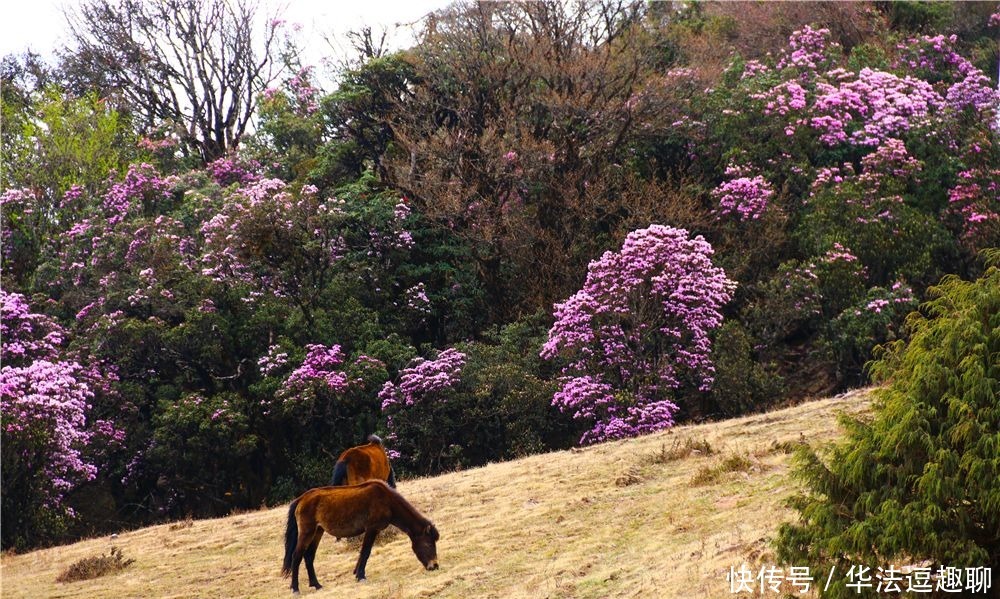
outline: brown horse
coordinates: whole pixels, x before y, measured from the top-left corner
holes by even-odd
[[[291,575],[291,588],[293,593],[299,593],[298,572],[300,563],[304,557],[310,586],[321,589],[314,570],[314,557],[323,532],[340,537],[349,537],[365,533],[361,550],[354,572],[358,581],[366,579],[365,567],[377,534],[389,525],[394,525],[410,537],[412,550],[427,570],[436,570],[438,566],[436,547],[439,534],[433,523],[423,516],[396,491],[388,487],[384,482],[373,480],[356,485],[337,487],[323,487],[311,489],[291,502],[285,536],[285,553],[282,571],[283,576]]]
[[[354,485],[369,480],[385,480],[390,487],[395,488],[395,476],[384,447],[380,438],[373,434],[368,437],[369,444],[348,448],[340,455],[335,465],[331,486],[348,485]]]

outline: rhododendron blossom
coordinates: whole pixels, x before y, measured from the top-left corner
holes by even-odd
[[[400,407],[409,406],[425,401],[432,401],[439,394],[454,389],[461,380],[461,373],[466,361],[466,354],[453,348],[440,352],[434,360],[419,359],[401,371],[398,383],[386,382],[379,394],[383,412],[389,412]]]
[[[283,384],[279,393],[289,395],[313,382],[318,381],[334,392],[343,392],[349,387],[349,378],[341,368],[344,362],[344,355],[339,345],[325,346],[318,344],[311,344],[306,346],[308,353],[303,363],[290,374]]]
[[[712,196],[716,201],[718,205],[716,212],[718,217],[735,216],[739,221],[754,220],[759,219],[766,209],[774,195],[773,187],[760,175],[753,177],[740,177],[723,183],[712,192]]]
[[[16,466],[29,477],[44,477],[44,499],[48,507],[59,508],[64,494],[79,482],[93,479],[97,468],[83,459],[81,451],[91,438],[86,428],[86,415],[95,391],[90,379],[96,375],[75,361],[60,360],[58,354],[64,335],[63,329],[47,316],[32,312],[22,295],[0,291],[2,310],[0,334],[3,338],[0,375],[0,411],[5,451],[19,452],[20,458]]]
[[[673,402],[673,392],[690,380],[699,391],[710,388],[714,371],[710,358],[711,346],[710,333],[722,323],[721,307],[730,299],[736,285],[711,261],[712,247],[701,237],[690,238],[686,230],[657,225],[629,233],[620,251],[607,253],[590,263],[583,288],[565,301],[554,306],[555,322],[540,353],[546,359],[565,358],[561,388],[553,398],[554,405],[593,426],[580,440],[589,443],[649,432],[671,426],[677,406]]]

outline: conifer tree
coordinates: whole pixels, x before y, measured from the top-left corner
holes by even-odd
[[[979,279],[970,282],[949,275],[931,290],[930,300],[909,317],[910,342],[897,341],[884,349],[870,371],[884,386],[873,392],[873,418],[841,418],[848,437],[823,459],[810,449],[799,454],[799,475],[808,483],[808,492],[792,500],[800,521],[782,526],[777,544],[779,558],[790,565],[808,565],[824,575],[836,566],[833,583],[823,597],[858,597],[858,590],[845,575],[851,566],[896,567],[929,561],[933,574],[941,567],[962,569],[990,567],[994,582],[987,596],[1000,597],[1000,487],[1000,251],[994,249],[987,254],[988,269]]]

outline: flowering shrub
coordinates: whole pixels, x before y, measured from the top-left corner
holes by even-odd
[[[889,287],[872,287],[855,305],[847,307],[830,322],[830,345],[844,377],[854,382],[862,381],[862,368],[872,357],[873,347],[901,338],[904,318],[916,307],[917,303],[912,288],[898,281]]]
[[[730,298],[735,286],[711,261],[712,247],[701,237],[690,238],[687,231],[659,225],[630,232],[619,252],[608,252],[590,264],[583,288],[564,302],[555,305],[555,321],[540,354],[545,359],[565,359],[562,389],[553,397],[553,403],[593,426],[580,440],[587,443],[633,435],[669,427],[677,407],[672,400],[674,391],[690,386],[703,391],[711,386],[713,370],[710,358],[710,332],[722,323],[721,308]]]
[[[774,195],[774,191],[771,185],[762,177],[758,175],[752,178],[740,177],[726,182],[713,190],[712,195],[718,205],[715,213],[720,217],[733,216],[740,221],[753,220],[760,218]]]
[[[948,191],[948,214],[953,222],[957,222],[961,240],[972,252],[987,247],[996,247],[1000,242],[1000,169],[974,168],[959,172],[957,184]]]
[[[0,430],[3,436],[2,455],[4,546],[27,544],[35,528],[41,534],[52,534],[60,529],[64,519],[73,516],[73,511],[64,504],[65,495],[77,484],[94,478],[97,468],[83,457],[83,451],[91,436],[86,426],[86,418],[94,393],[90,371],[74,360],[61,360],[61,352],[65,331],[48,316],[31,312],[24,296],[0,290],[1,307],[0,330],[3,340],[0,359]]]
[[[217,183],[222,186],[227,186],[235,183],[243,185],[254,183],[261,178],[259,174],[260,164],[253,160],[248,160],[235,156],[224,156],[206,165],[206,169]]]
[[[255,292],[294,298],[306,311],[312,303],[312,297],[322,289],[333,275],[332,267],[345,256],[346,248],[336,225],[344,215],[337,200],[322,200],[314,186],[305,186],[297,192],[280,179],[260,179],[245,187],[237,187],[227,194],[221,210],[201,226],[204,243],[201,274],[221,283],[245,285]]]
[[[389,432],[387,439],[390,445],[395,446],[405,464],[414,469],[438,468],[456,457],[450,438],[435,431],[450,430],[455,424],[458,389],[462,380],[462,371],[465,366],[467,355],[453,347],[440,352],[435,359],[418,358],[400,372],[397,383],[386,381],[378,395]],[[466,426],[473,424],[467,421]]]
[[[317,344],[306,345],[307,354],[304,362],[288,376],[282,385],[280,394],[286,396],[294,395],[315,382],[335,393],[340,393],[346,390],[349,385],[348,377],[340,368],[344,361],[344,355],[339,345],[328,347]]]
[[[103,198],[103,209],[110,226],[120,222],[129,214],[154,214],[163,210],[171,198],[171,192],[174,182],[172,177],[162,177],[152,165],[144,163],[130,165],[128,171],[122,181],[111,183]]]
[[[387,382],[379,394],[383,411],[391,415],[392,411],[400,407],[407,407],[434,400],[456,388],[460,380],[461,371],[465,364],[466,355],[452,347],[439,353],[435,360],[418,359],[411,365],[401,371],[398,383]]]

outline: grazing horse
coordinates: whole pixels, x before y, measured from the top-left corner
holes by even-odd
[[[369,444],[348,448],[339,457],[335,465],[331,486],[347,485],[354,485],[369,480],[384,480],[392,488],[396,487],[394,473],[381,439],[373,434],[368,437]]]
[[[366,578],[365,569],[373,544],[379,532],[391,524],[400,529],[410,537],[413,552],[427,570],[436,570],[438,566],[436,547],[439,534],[433,523],[423,516],[396,491],[390,488],[383,481],[371,480],[357,485],[315,488],[305,492],[290,503],[285,539],[285,553],[282,571],[283,576],[291,575],[291,589],[296,595],[299,591],[298,578],[299,565],[304,557],[310,586],[321,589],[314,570],[314,557],[323,532],[340,537],[349,537],[364,533],[361,551],[353,573],[359,582]]]

